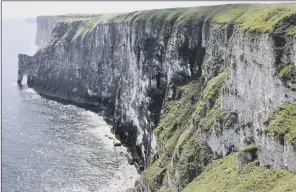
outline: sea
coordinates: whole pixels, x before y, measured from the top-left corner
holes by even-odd
[[[32,56],[37,50],[35,43],[37,23],[27,22],[23,19],[3,19],[2,24],[2,143],[2,192],[9,192],[123,192],[133,187],[136,180],[139,176],[134,166],[128,164],[126,156],[127,152],[126,147],[113,147],[113,140],[108,138],[113,136],[110,131],[111,126],[106,123],[103,118],[94,112],[68,104],[64,104],[43,98],[26,85],[26,78],[24,78],[22,87],[17,85],[18,53],[24,53]]]

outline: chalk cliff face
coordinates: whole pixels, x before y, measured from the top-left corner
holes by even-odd
[[[54,28],[48,41],[33,57],[19,54],[19,84],[23,75],[28,75],[28,84],[41,94],[85,104],[90,104],[98,107],[103,115],[113,120],[114,132],[127,147],[132,155],[132,161],[140,171],[147,169],[137,184],[137,189],[141,191],[152,191],[165,190],[180,191],[203,172],[208,164],[216,158],[221,158],[233,152],[239,151],[251,145],[258,145],[258,157],[261,166],[277,166],[296,173],[295,117],[296,93],[296,30],[296,5],[279,4],[281,5],[230,5],[198,8],[142,11],[119,15],[108,15],[58,22]],[[47,34],[39,33],[38,44],[44,44]],[[52,25],[43,26],[39,24],[38,31],[49,31]],[[257,14],[264,9],[264,14]],[[288,125],[282,121],[283,116]]]

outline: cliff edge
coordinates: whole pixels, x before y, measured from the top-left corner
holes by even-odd
[[[209,183],[208,175],[216,175],[215,170],[221,170],[229,164],[234,165],[229,171],[230,175],[241,174],[241,169],[251,177],[260,171],[263,177],[273,172],[278,173],[278,177],[268,183],[277,182],[285,177],[295,180],[296,166],[296,4],[240,4],[203,7],[140,11],[124,14],[107,14],[89,18],[70,19],[58,22],[54,28],[46,44],[33,56],[19,55],[19,84],[23,75],[28,75],[28,84],[41,94],[81,103],[97,106],[102,110],[102,114],[112,119],[115,135],[127,146],[131,156],[130,161],[141,171],[145,170],[136,185],[138,191],[191,191],[198,186],[207,191],[218,191],[232,189],[230,183],[231,179],[223,175],[225,185],[214,188],[204,183]],[[255,183],[251,181],[237,190],[254,187]],[[275,189],[275,185],[267,185],[263,190]],[[279,171],[275,166],[290,172]],[[287,188],[296,187],[292,182]],[[216,159],[220,159],[221,166],[216,163]]]

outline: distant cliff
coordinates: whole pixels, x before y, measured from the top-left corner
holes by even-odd
[[[68,15],[49,16],[38,16],[36,20],[37,20],[37,26],[36,41],[36,45],[39,47],[43,46],[45,43],[50,37],[52,31],[58,22],[63,21],[68,19],[83,18],[90,18],[94,16],[95,15],[81,15],[83,14],[77,15],[79,14],[75,15],[70,14]]]
[[[29,23],[36,23],[37,21],[37,19],[35,18],[27,18],[25,21]]]
[[[141,171],[145,170],[136,185],[138,191],[193,191],[198,189],[208,191],[223,191],[249,189],[253,191],[283,191],[296,188],[296,154],[296,4],[280,4],[258,5],[240,4],[204,7],[141,11],[124,14],[103,15],[91,18],[74,19],[60,22],[55,26],[47,43],[33,57],[19,54],[19,84],[23,75],[28,75],[28,83],[41,94],[81,103],[94,105],[103,110],[102,115],[112,118],[115,134],[128,148],[131,155],[130,160]],[[256,190],[255,176],[261,176],[256,181],[267,180]],[[278,189],[275,184],[287,179],[284,189]],[[239,186],[235,177],[246,177],[246,182]],[[40,17],[38,23],[39,32],[50,28],[43,26]],[[38,39],[46,40],[45,36],[40,33]],[[277,175],[271,181],[269,175]],[[212,175],[216,177],[211,180],[207,179]],[[272,167],[279,167],[292,173]],[[222,175],[228,170],[230,175]],[[215,159],[220,159],[217,164]]]

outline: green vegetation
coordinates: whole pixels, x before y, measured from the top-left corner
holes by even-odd
[[[158,126],[156,127],[155,132],[158,138],[158,143],[161,147],[159,151],[160,157],[157,161],[150,165],[148,169],[144,173],[144,177],[154,189],[160,189],[162,186],[162,181],[164,177],[170,166],[170,162],[173,155],[174,150],[178,149],[191,135],[191,134],[187,128],[187,124],[191,116],[195,109],[194,104],[192,105],[190,101],[191,96],[198,96],[200,89],[201,85],[198,80],[193,80],[189,84],[182,86],[176,88],[176,94],[182,94],[182,97],[179,99],[175,99],[168,102],[165,108],[166,112],[164,116],[161,120]],[[191,148],[187,148],[190,150]]]
[[[162,179],[164,178],[166,171],[166,167],[169,162],[169,158],[168,160],[167,156],[162,156],[161,158],[156,161],[151,165],[147,171],[145,171],[143,176],[146,178],[147,182],[149,182],[151,186],[155,189],[160,188],[162,185]]]
[[[67,23],[79,23],[79,26],[72,40],[75,40],[79,37],[83,38],[82,39],[91,31],[96,27],[98,23],[105,21],[107,21],[113,18],[116,18],[120,15],[117,13],[111,13],[109,14],[99,15],[95,17],[89,18],[81,18],[65,20],[64,22]]]
[[[208,11],[214,8],[212,7],[197,7],[193,8],[187,8],[167,9],[154,10],[142,11],[138,11],[133,15],[131,20],[136,21],[134,22],[143,21],[157,21],[155,20],[164,21],[173,21],[178,20],[176,21],[193,20],[197,20],[203,18],[203,19],[207,16],[207,11]]]
[[[139,11],[135,12],[131,17],[126,17],[126,21],[141,21],[170,20],[174,20],[182,22],[190,20],[197,20],[204,19],[208,16],[214,23],[225,24],[235,23],[239,25],[242,30],[260,31],[262,32],[271,31],[275,31],[279,32],[277,24],[285,25],[285,19],[290,17],[296,14],[296,4],[237,4],[235,5],[231,5],[209,6],[188,8],[166,9]],[[296,26],[291,25],[286,28],[281,30],[286,32],[291,35],[295,35],[296,31]]]
[[[266,130],[267,134],[276,135],[284,135],[286,140],[289,142],[295,142],[296,136],[296,105],[294,104],[289,103],[279,106],[275,113],[273,117],[270,118],[268,127]]]
[[[193,7],[195,8],[190,8],[185,11],[178,17],[178,21],[191,20],[197,20],[202,18],[203,20],[207,15],[208,11],[210,11],[215,7]]]
[[[208,82],[202,93],[202,89],[203,85],[200,80],[193,80],[187,84],[182,86],[178,86],[175,88],[176,96],[177,97],[167,102],[165,108],[164,106],[165,113],[158,126],[156,127],[155,132],[158,138],[159,150],[160,157],[156,162],[152,163],[144,173],[144,178],[154,190],[160,190],[165,175],[170,174],[174,184],[184,187],[203,171],[206,165],[212,161],[213,155],[211,151],[208,147],[199,145],[196,141],[198,129],[198,127],[201,127],[209,129],[215,120],[227,113],[221,111],[221,97],[223,84],[228,76],[230,70],[227,69]],[[193,116],[193,114],[199,114],[206,109],[208,100],[211,100],[214,104],[214,106],[206,112],[198,116]],[[201,123],[195,124],[193,121],[192,117],[195,117],[194,120]],[[176,173],[179,177],[174,177]]]
[[[190,103],[191,96],[198,97],[200,92],[201,86],[201,82],[195,80],[184,86],[178,87],[176,89],[176,94],[182,94],[182,97],[178,100],[172,100],[168,102],[166,109],[166,113],[155,130],[157,136],[159,141],[164,144],[163,149],[167,151],[171,151],[174,149],[179,137],[187,127],[187,124],[191,117],[191,116],[195,110],[195,106]],[[189,133],[184,133],[180,139],[182,140],[186,138]],[[181,142],[183,141],[178,141]]]
[[[159,192],[172,192],[172,190],[171,189],[164,186],[162,186],[159,190]]]
[[[296,4],[260,4],[262,5],[256,4],[257,5],[251,4],[239,4],[235,5],[228,5],[224,7],[222,5],[221,8],[214,11],[213,18],[215,22],[222,23],[238,23],[242,30],[260,31],[263,32],[277,30],[277,23],[279,23],[284,19],[296,14]],[[294,25],[292,25],[288,28],[284,30],[291,35],[296,35],[296,29]]]
[[[256,160],[250,163],[246,166],[239,170],[236,169],[236,161],[238,153],[234,153],[222,159],[220,159],[209,165],[207,169],[184,189],[185,192],[193,192],[197,191],[206,192],[206,191],[211,192],[280,192],[295,191],[296,187],[296,175],[286,171],[279,168],[271,168],[259,167],[255,166],[257,162]]]
[[[176,19],[178,21],[183,22],[189,20],[195,20],[204,19],[208,16],[215,23],[224,24],[237,23],[242,30],[259,31],[264,32],[268,31],[285,32],[290,35],[296,35],[296,26],[292,24],[288,25],[285,29],[278,25],[286,26],[288,21],[284,20],[290,17],[295,16],[296,12],[296,4],[237,4],[235,5],[230,5],[210,6],[189,8],[175,9],[156,10],[142,11],[133,16],[135,20],[133,21],[145,21],[158,19],[161,20],[168,20],[172,18]]]
[[[159,20],[164,21],[166,18],[171,12],[166,10],[159,10],[161,11],[154,10],[151,10],[147,11],[142,11],[136,12],[136,13],[133,17],[135,22],[140,21],[148,21],[148,20],[152,21]]]
[[[256,144],[251,144],[253,145],[249,145],[248,147],[241,151],[242,152],[252,152],[257,151],[258,147],[258,145]]]
[[[170,164],[169,168],[169,172],[173,175],[178,172],[179,178],[174,178],[173,182],[183,187],[184,187],[188,184],[204,170],[206,165],[212,161],[213,157],[214,157],[210,148],[206,146],[202,146],[197,143],[196,141],[197,135],[195,134],[192,136],[176,149],[179,152],[175,153],[174,152],[173,161],[174,163]],[[179,154],[179,156],[176,155]]]
[[[295,176],[279,169],[270,169],[255,167],[256,162],[252,162],[240,170],[235,170],[237,153],[220,160],[209,166],[206,172],[202,173],[207,165],[213,160],[214,156],[206,146],[201,146],[196,140],[199,130],[208,131],[217,120],[227,121],[229,117],[227,112],[221,110],[221,96],[223,89],[223,85],[231,70],[227,69],[203,85],[202,79],[191,80],[188,84],[174,87],[176,97],[166,102],[163,108],[164,114],[154,131],[157,136],[159,148],[158,152],[160,157],[144,171],[143,177],[155,191],[171,191],[162,184],[166,175],[170,175],[172,182],[182,188],[195,179],[186,189],[186,191],[255,191],[259,187],[258,191],[282,191],[295,188],[296,181]],[[105,14],[90,18],[75,19],[64,21],[65,24],[78,25],[71,41],[82,40],[99,24],[105,22],[125,23],[131,26],[136,24],[148,22],[159,25],[165,22],[175,22],[176,26],[207,19],[216,31],[231,24],[236,24],[240,30],[248,31],[285,33],[291,35],[296,35],[296,26],[289,23],[296,14],[296,4],[276,4],[270,5],[244,4],[226,5],[189,8],[151,10],[122,14]],[[287,103],[279,108],[276,115],[271,120],[269,126],[266,130],[268,134],[283,134],[290,141],[296,138],[295,105]],[[279,77],[285,80],[295,82],[295,67],[289,65],[281,70]],[[254,150],[257,146],[247,147],[245,150]],[[280,183],[286,181],[282,186]]]
[[[199,119],[200,121],[199,126],[205,130],[209,130],[215,121],[215,120],[220,118],[226,120],[228,117],[227,113],[221,110],[221,100],[222,88],[226,78],[228,75],[231,69],[227,69],[211,80],[209,82],[202,95],[199,103],[198,103],[196,111],[194,115],[194,119]],[[206,114],[205,115],[205,111],[210,111]],[[214,107],[210,108],[211,104]]]
[[[217,30],[229,25],[230,24],[237,24],[241,30],[250,31],[270,32],[285,33],[292,36],[296,35],[296,26],[292,22],[293,18],[296,17],[296,4],[238,4],[234,5],[227,5],[211,6],[187,8],[166,9],[148,10],[138,11],[131,13],[126,13],[122,14],[116,13],[109,14],[93,15],[89,18],[70,19],[63,22],[71,23],[79,21],[81,24],[73,38],[74,41],[78,37],[82,37],[82,38],[96,27],[96,25],[104,21],[113,22],[122,22],[120,23],[129,22],[132,24],[138,22],[154,22],[159,23],[176,21],[176,24],[183,24],[189,21],[197,21],[204,20],[207,18],[212,21],[212,25],[219,24],[216,26]]]
[[[284,67],[282,69],[279,74],[279,76],[284,82],[291,81],[292,83],[296,83],[296,69],[295,65],[291,64],[292,65],[287,65]]]

